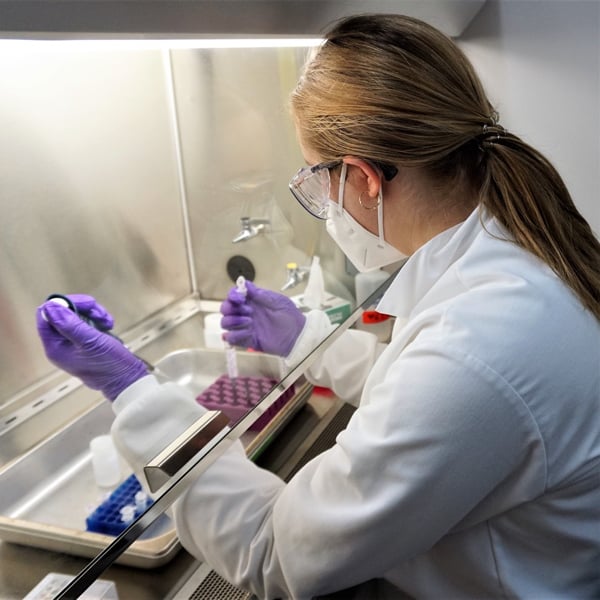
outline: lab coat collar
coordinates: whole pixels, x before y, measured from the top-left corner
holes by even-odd
[[[442,232],[430,240],[410,256],[386,292],[377,306],[377,311],[386,314],[400,318],[407,319],[421,300],[453,263],[462,257],[475,240],[482,232],[482,220],[487,231],[496,229],[491,222],[493,220],[478,206],[466,220]]]

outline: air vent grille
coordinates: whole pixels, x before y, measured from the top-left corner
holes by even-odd
[[[228,583],[215,572],[211,571],[196,589],[188,600],[213,600],[217,599],[226,600],[250,600],[252,594],[241,590]]]

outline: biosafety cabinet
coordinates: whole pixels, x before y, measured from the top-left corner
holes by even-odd
[[[287,480],[311,457],[330,446],[355,409],[305,380],[304,372],[347,327],[366,326],[361,319],[391,280],[392,267],[365,293],[357,294],[356,273],[323,229],[289,194],[288,181],[303,163],[287,107],[287,98],[323,28],[337,17],[358,12],[402,12],[424,19],[452,35],[474,62],[501,115],[503,123],[537,145],[554,161],[570,188],[577,205],[596,231],[600,231],[599,3],[574,0],[401,0],[397,1],[221,0],[190,2],[78,2],[14,0],[0,3],[0,132],[0,205],[2,212],[0,243],[0,490],[0,598],[22,598],[51,572],[68,576],[45,581],[62,597],[75,598],[103,582],[120,598],[248,598],[181,549],[167,508],[234,440],[241,439],[250,458]],[[199,396],[227,372],[227,351],[211,338],[208,323],[239,274],[264,287],[282,291],[301,302],[312,257],[320,256],[331,315],[338,326],[328,339],[296,365],[287,366],[274,355],[237,351],[238,379],[254,383],[252,405],[226,419],[217,410],[175,440],[146,467],[152,497],[140,499],[132,520],[119,509],[135,503],[137,488],[124,464],[118,463],[119,480],[100,487],[89,442],[109,432],[112,408],[95,392],[53,368],[44,356],[35,328],[35,308],[51,293],[84,293],[96,297],[115,316],[115,332],[135,352],[157,368],[157,377],[175,381]],[[117,506],[117,513],[103,514],[96,509]]]

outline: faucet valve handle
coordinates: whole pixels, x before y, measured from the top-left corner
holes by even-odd
[[[271,224],[269,219],[262,219],[247,217],[241,217],[240,219],[242,230],[233,238],[232,242],[236,243],[250,239],[265,231],[267,226]]]
[[[295,287],[299,285],[307,276],[309,271],[308,267],[299,266],[296,262],[290,262],[286,264],[287,274],[287,281],[279,291],[286,291]]]

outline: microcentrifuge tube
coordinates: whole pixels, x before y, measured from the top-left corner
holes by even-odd
[[[245,283],[245,279],[243,275],[240,275],[236,280],[236,285],[237,291],[245,296],[247,293],[247,289]]]
[[[143,491],[138,491],[135,495],[134,500],[135,498],[135,506],[138,513],[142,512],[146,509],[148,502],[148,495]]]
[[[127,524],[132,522],[135,517],[136,507],[133,505],[125,505],[120,509],[121,519],[122,522]]]

